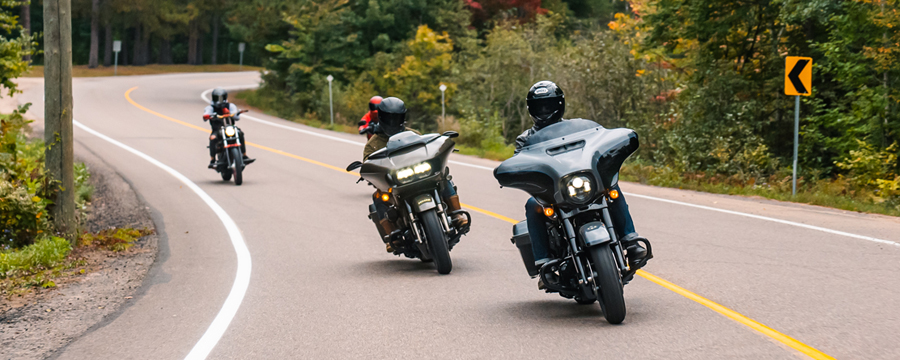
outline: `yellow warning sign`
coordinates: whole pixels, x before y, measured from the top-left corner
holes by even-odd
[[[812,58],[804,57],[786,56],[785,79],[785,95],[795,95],[810,96],[812,88]]]

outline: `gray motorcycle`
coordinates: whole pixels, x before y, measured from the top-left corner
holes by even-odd
[[[618,180],[618,174],[622,164],[639,146],[637,134],[629,129],[606,129],[593,121],[577,119],[560,122],[549,126],[531,136],[518,154],[500,164],[493,172],[500,185],[526,191],[537,200],[548,220],[550,261],[537,269],[526,220],[514,225],[512,242],[517,246],[530,276],[539,276],[547,290],[586,305],[598,301],[608,322],[617,325],[625,319],[626,310],[622,289],[653,254],[648,240],[638,240],[648,251],[641,259],[627,258],[611,221],[609,203],[619,197],[618,191],[611,190]]]
[[[385,216],[398,227],[392,234],[380,234],[385,241],[390,241],[396,255],[403,255],[409,258],[417,258],[425,262],[433,261],[439,274],[448,274],[453,269],[449,252],[469,230],[469,225],[457,229],[450,217],[457,214],[464,214],[471,221],[470,215],[464,210],[450,211],[440,196],[442,186],[453,186],[447,165],[449,156],[454,150],[455,141],[451,140],[459,135],[455,132],[449,131],[442,134],[417,135],[409,130],[392,136],[384,148],[371,154],[365,163],[357,161],[347,166],[347,172],[359,168],[361,177],[358,182],[364,180],[377,189],[375,196],[388,209]],[[381,233],[375,204],[369,206],[370,217]]]

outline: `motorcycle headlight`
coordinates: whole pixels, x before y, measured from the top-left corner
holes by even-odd
[[[565,187],[563,190],[567,198],[573,202],[579,204],[586,203],[592,199],[595,193],[595,185],[591,177],[583,175],[575,175],[570,177],[565,182]]]
[[[429,176],[432,174],[432,166],[427,162],[423,162],[412,166],[407,167],[397,170],[395,179],[396,178],[399,183],[404,184],[408,183],[415,180]]]
[[[236,132],[235,128],[232,126],[227,126],[225,129],[225,134],[230,137],[230,136],[234,136]]]

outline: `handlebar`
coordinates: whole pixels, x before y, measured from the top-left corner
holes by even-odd
[[[216,118],[220,118],[219,119],[231,117],[242,114],[243,113],[249,112],[249,110],[245,110],[247,109],[243,110],[242,110],[235,114],[216,115]]]

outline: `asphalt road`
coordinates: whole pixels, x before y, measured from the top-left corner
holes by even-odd
[[[537,290],[535,281],[528,278],[515,247],[509,241],[512,219],[521,219],[526,195],[522,191],[499,188],[490,171],[498,163],[454,154],[453,161],[480,166],[450,165],[463,203],[498,215],[473,211],[473,229],[451,253],[455,267],[450,275],[438,276],[432,265],[387,254],[366,214],[372,190],[340,169],[362,156],[361,136],[326,132],[256,113],[248,114],[281,126],[244,119],[239,124],[253,144],[248,153],[259,160],[246,168],[244,186],[236,187],[208,168],[207,142],[203,124],[201,92],[214,87],[257,83],[258,73],[194,74],[75,79],[75,118],[84,125],[171,167],[202,189],[236,224],[252,259],[248,285],[230,322],[216,324],[225,333],[210,345],[209,358],[249,359],[304,358],[429,359],[557,357],[561,358],[786,359],[830,356],[841,359],[900,359],[900,251],[899,219],[755,199],[705,194],[622,183],[640,233],[652,239],[656,257],[625,290],[628,315],[622,326],[606,324],[597,305],[586,306]],[[143,291],[127,307],[73,342],[58,355],[63,359],[183,358],[197,345],[221,310],[238,276],[238,254],[222,221],[201,197],[169,172],[83,129],[75,128],[76,150],[96,153],[129,180],[160,220],[160,256],[147,278]],[[42,89],[32,82],[19,100],[41,104]],[[795,225],[799,223],[847,233],[839,234]],[[665,280],[687,291],[659,285]],[[794,222],[776,222],[747,214]]]

